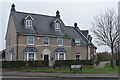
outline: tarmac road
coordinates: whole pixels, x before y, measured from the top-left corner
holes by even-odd
[[[2,75],[3,79],[1,80],[118,80],[117,77],[118,79],[118,74],[81,74],[67,73],[32,73],[28,72],[30,73],[18,72],[4,72],[2,73],[3,77]]]
[[[102,78],[104,79],[100,78],[102,79],[90,79],[86,78],[88,79],[82,78],[84,79],[80,78],[62,78],[58,77],[60,78],[54,77],[32,77],[18,76],[3,76],[3,79],[1,80],[119,80],[117,79],[109,79],[111,78],[106,79]]]

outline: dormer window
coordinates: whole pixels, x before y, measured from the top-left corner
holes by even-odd
[[[26,20],[26,26],[32,26],[32,20]]]
[[[60,31],[60,23],[55,23],[55,31]]]
[[[75,39],[75,43],[77,46],[81,44],[80,41],[80,39]]]
[[[27,15],[24,19],[24,25],[26,28],[30,28],[33,29],[33,22],[34,20],[31,15]]]

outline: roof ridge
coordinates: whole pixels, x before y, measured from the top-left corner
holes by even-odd
[[[20,13],[32,15],[36,15],[49,17],[54,17],[55,19],[55,16],[45,15],[41,14],[31,13],[25,12],[15,11],[16,13]]]

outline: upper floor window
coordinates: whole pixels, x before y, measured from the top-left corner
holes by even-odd
[[[49,37],[43,37],[43,44],[44,46],[48,46],[49,44]]]
[[[57,38],[57,42],[58,46],[63,46],[63,38]]]
[[[76,56],[75,54],[76,60],[80,60],[80,54],[76,54]]]
[[[60,31],[60,23],[55,23],[55,31]]]
[[[81,43],[80,44],[80,39],[75,39],[75,43],[76,45],[80,45]]]
[[[32,20],[26,20],[26,26],[32,26]]]
[[[28,36],[27,39],[27,44],[30,45],[34,45],[34,37],[32,36]]]

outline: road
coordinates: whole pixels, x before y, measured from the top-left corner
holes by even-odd
[[[111,78],[105,79],[100,78],[102,79],[92,79],[86,78],[88,79],[82,78],[62,78],[58,77],[60,78],[56,77],[32,77],[18,76],[3,76],[3,79],[1,80],[119,80],[117,79],[109,79]]]

